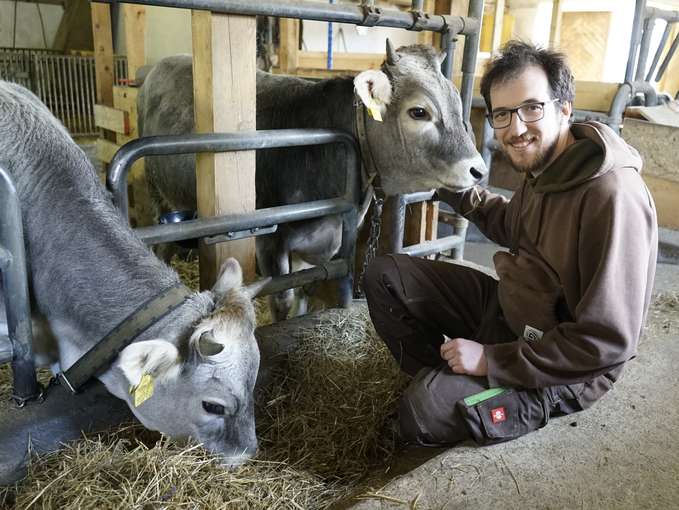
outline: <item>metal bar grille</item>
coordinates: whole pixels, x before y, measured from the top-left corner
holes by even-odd
[[[96,100],[94,57],[78,55],[65,55],[54,51],[10,48],[0,48],[0,79],[20,84],[35,93],[54,115],[61,121],[72,136],[89,136],[98,135],[99,131],[94,122],[93,106]],[[114,84],[123,85],[127,83],[127,57],[117,55],[114,60]]]

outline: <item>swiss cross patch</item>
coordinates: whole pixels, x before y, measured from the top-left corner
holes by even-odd
[[[490,411],[491,415],[492,421],[494,424],[504,422],[506,419],[506,415],[505,408],[503,407],[497,407],[499,408],[495,408]]]

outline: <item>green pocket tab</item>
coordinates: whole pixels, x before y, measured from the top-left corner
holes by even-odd
[[[500,395],[508,391],[508,389],[500,387],[498,388],[492,388],[488,389],[476,394],[464,398],[464,402],[466,406],[470,407],[496,396]]]

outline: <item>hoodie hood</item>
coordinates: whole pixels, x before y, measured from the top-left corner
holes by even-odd
[[[640,173],[642,165],[642,160],[637,150],[630,146],[608,126],[598,122],[574,123],[570,129],[576,140],[536,178],[527,177],[527,183],[538,193],[560,192],[570,189],[588,180],[593,179],[605,174],[615,168],[631,168]]]

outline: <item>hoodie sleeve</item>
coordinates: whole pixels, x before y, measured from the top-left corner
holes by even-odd
[[[653,203],[641,178],[635,171],[631,179],[612,180],[603,189],[593,188],[581,204],[580,230],[577,249],[572,252],[577,259],[578,273],[572,282],[561,282],[565,285],[578,285],[580,298],[574,309],[575,321],[563,322],[545,333],[541,339],[529,342],[522,337],[505,344],[486,345],[484,349],[488,362],[488,376],[491,386],[506,386],[535,388],[588,381],[624,363],[635,355],[650,298],[657,250],[657,225]]]
[[[492,193],[480,187],[475,187],[463,192],[455,193],[445,189],[438,190],[439,198],[450,205],[456,212],[475,224],[483,234],[494,242],[504,247],[509,247],[511,240],[511,219],[514,208],[511,201],[499,194]]]

